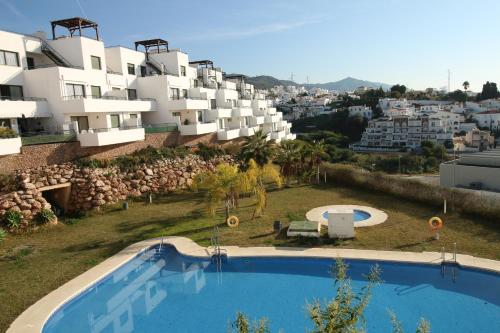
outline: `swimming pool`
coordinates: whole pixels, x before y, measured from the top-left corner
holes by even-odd
[[[360,222],[368,219],[372,216],[369,213],[361,210],[354,209],[353,211],[354,213],[354,222]],[[325,211],[322,215],[327,221],[328,219],[328,211]]]
[[[317,298],[321,300],[333,297],[335,291],[330,272],[334,260],[325,258],[263,257],[230,258],[222,266],[221,274],[209,260],[181,255],[172,247],[168,246],[157,256],[155,248],[142,253],[56,311],[44,326],[43,333],[71,332],[226,332],[229,321],[234,320],[237,311],[243,311],[251,318],[269,317],[272,331],[277,332],[281,327],[286,332],[302,332],[311,325],[305,311],[305,304]],[[452,268],[447,266],[443,277],[439,265],[395,263],[381,261],[380,266],[384,283],[376,287],[366,314],[368,332],[390,332],[389,309],[394,310],[408,332],[413,331],[421,316],[430,321],[432,332],[494,332],[500,327],[500,274],[470,269],[457,269],[452,275]],[[363,274],[367,273],[373,261],[345,260],[350,266],[349,274],[353,280],[353,287],[358,290],[366,283]]]

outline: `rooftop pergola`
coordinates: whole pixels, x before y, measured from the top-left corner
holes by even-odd
[[[169,42],[163,39],[157,38],[153,39],[138,41],[135,42],[135,50],[137,51],[139,46],[143,46],[145,50],[146,54],[148,54],[150,50],[151,48],[159,54],[163,46],[164,48],[168,52],[169,50],[168,43]]]
[[[214,66],[213,61],[209,60],[200,60],[196,61],[190,61],[189,63],[190,65],[205,66],[207,69],[209,65],[213,70]]]
[[[55,30],[57,26],[63,27],[69,30],[71,38],[77,31],[79,36],[83,36],[81,30],[90,28],[95,30],[96,40],[99,40],[98,24],[90,20],[79,17],[71,18],[53,21],[51,23],[52,31],[52,35],[53,39],[56,39]]]
[[[227,79],[236,79],[242,82],[247,78],[245,75],[239,74],[224,74],[224,78]]]

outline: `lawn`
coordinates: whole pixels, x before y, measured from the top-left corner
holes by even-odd
[[[336,246],[350,248],[411,251],[440,251],[441,247],[451,250],[453,242],[458,242],[458,252],[500,260],[500,226],[496,222],[450,214],[444,217],[445,226],[438,241],[433,241],[426,222],[431,216],[440,215],[439,209],[414,203],[389,196],[361,190],[337,187],[323,187],[303,186],[270,192],[265,216],[251,221],[253,209],[250,199],[242,199],[237,214],[241,220],[239,228],[230,229],[224,225],[222,214],[210,219],[205,215],[202,194],[183,193],[157,198],[151,205],[140,202],[132,202],[128,211],[110,207],[106,212],[94,213],[89,216],[28,234],[9,236],[0,246],[0,331],[4,331],[17,315],[41,297],[132,243],[148,238],[171,235],[188,237],[203,245],[209,245],[214,225],[220,225],[222,245],[256,246],[261,245],[294,246]],[[386,211],[390,217],[386,223],[372,227],[358,229],[355,240],[337,242],[322,238],[317,240],[290,239],[273,233],[273,221],[279,219],[287,224],[292,219],[303,219],[305,212],[312,208],[330,204],[355,204],[372,206]]]

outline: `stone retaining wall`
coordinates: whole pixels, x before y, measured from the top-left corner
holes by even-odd
[[[0,220],[7,211],[12,210],[21,211],[26,220],[31,220],[42,208],[50,209],[51,205],[43,198],[42,193],[44,189],[62,186],[67,183],[71,184],[68,211],[91,210],[104,205],[151,193],[168,193],[180,189],[188,188],[192,183],[196,174],[214,169],[216,165],[222,162],[233,163],[232,157],[228,156],[218,157],[206,162],[196,155],[189,155],[183,158],[159,160],[150,165],[141,165],[131,172],[123,172],[118,167],[100,168],[80,168],[71,163],[58,164],[16,171],[13,188],[4,189],[4,193],[0,195]]]

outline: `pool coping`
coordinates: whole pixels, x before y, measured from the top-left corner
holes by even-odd
[[[315,221],[320,223],[325,226],[328,226],[328,219],[323,218],[323,213],[329,209],[342,208],[365,211],[371,215],[368,219],[359,222],[355,222],[354,225],[355,228],[372,226],[377,225],[383,223],[388,219],[388,215],[383,211],[372,207],[357,205],[328,205],[314,208],[310,210],[306,213],[306,218],[311,221]]]
[[[213,250],[200,246],[189,238],[172,236],[170,237],[149,239],[133,244],[94,267],[66,283],[39,300],[17,317],[7,330],[7,333],[25,333],[42,332],[43,327],[53,313],[69,301],[80,294],[129,261],[145,250],[162,242],[174,246],[179,253],[183,255],[210,259]],[[274,247],[253,247],[223,246],[224,253],[229,257],[292,257],[315,258],[333,258],[373,260],[422,264],[432,264],[439,265],[442,261],[442,254],[437,252],[409,252],[327,248]],[[478,269],[500,273],[500,261],[475,257],[468,255],[457,254],[457,263],[464,267]],[[445,260],[452,260],[452,253],[445,253]]]

